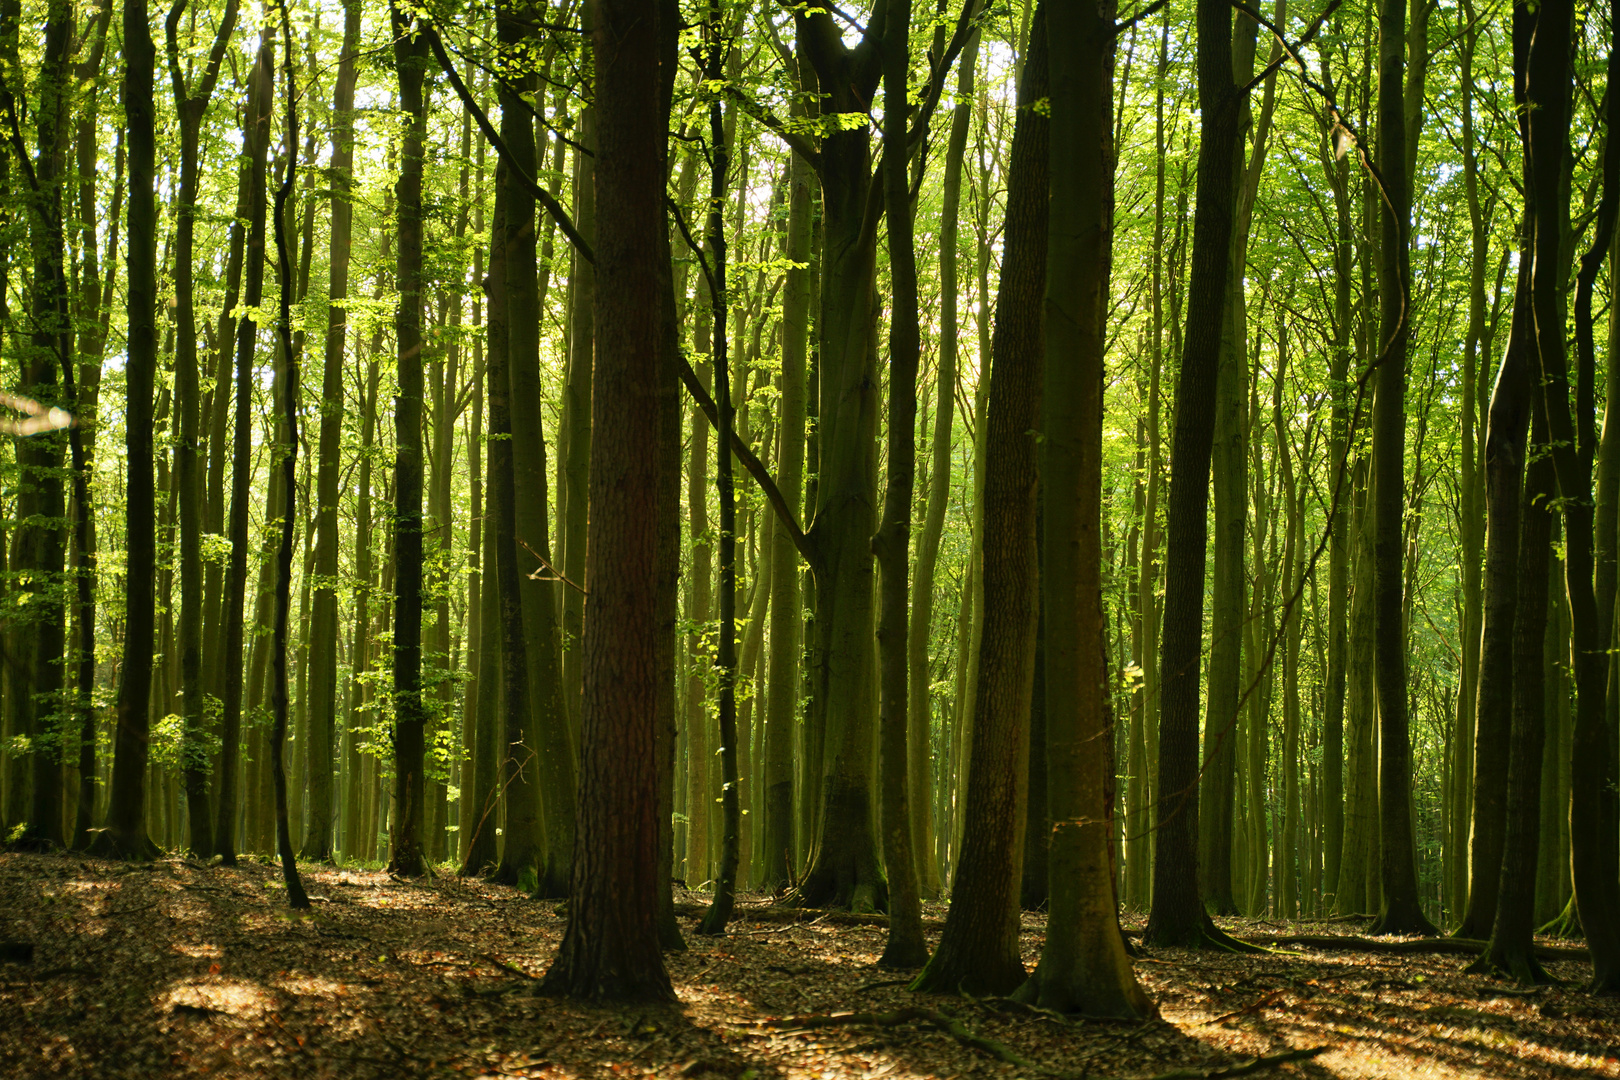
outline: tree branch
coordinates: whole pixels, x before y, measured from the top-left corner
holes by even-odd
[[[578,253],[594,266],[594,252],[589,243],[579,234],[567,212],[548,191],[537,183],[516,161],[511,152],[492,125],[483,109],[477,104],[457,72],[436,29],[430,23],[420,23],[420,30],[463,105],[510,171],[553,219]]]
[[[768,471],[749,447],[734,430],[731,441],[732,451],[755,480],[775,511],[778,519],[801,555],[813,568],[819,565],[815,544],[799,525],[796,516]],[[718,410],[684,354],[679,357],[681,378],[695,402],[715,429],[719,429]]]

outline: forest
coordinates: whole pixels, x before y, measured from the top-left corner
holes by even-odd
[[[1620,1076],[1620,394],[1620,6],[1571,0],[1096,0],[222,0],[0,0],[0,1063],[9,1075],[616,1076]]]

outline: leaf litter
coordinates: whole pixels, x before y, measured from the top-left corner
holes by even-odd
[[[1285,944],[1262,956],[1146,949],[1135,968],[1161,1016],[1135,1025],[1063,1017],[996,999],[912,994],[899,974],[875,968],[887,935],[881,919],[771,909],[763,896],[745,896],[726,938],[701,938],[694,931],[703,896],[678,895],[687,951],[665,954],[679,1005],[606,1008],[539,996],[534,992],[566,925],[559,906],[489,882],[443,876],[412,883],[372,870],[306,867],[305,880],[317,903],[307,918],[288,912],[276,867],[252,859],[230,869],[174,857],[143,865],[14,852],[0,855],[0,941],[32,944],[31,959],[0,963],[0,1077],[229,1077],[379,1080],[408,1077],[689,1078],[811,1080],[998,1077],[1199,1080],[1252,1074],[1306,1077],[1620,1078],[1620,1002],[1583,993],[1587,965],[1566,948],[1544,961],[1560,984],[1532,991],[1460,971],[1467,958],[1442,954]],[[1026,914],[1021,927],[1025,962],[1033,968],[1042,944],[1045,916]],[[1353,937],[1344,923],[1298,923],[1288,929],[1314,937]],[[1250,937],[1277,924],[1221,919],[1228,931]],[[926,933],[936,942],[945,906],[928,904]]]

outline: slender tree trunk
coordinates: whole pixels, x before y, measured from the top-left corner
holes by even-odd
[[[1036,551],[1038,446],[1028,434],[1041,424],[1043,349],[1041,302],[1047,286],[1049,120],[1031,106],[1050,92],[1045,8],[1038,10],[1019,86],[1019,103],[1009,170],[1006,238],[990,361],[987,445],[983,522],[984,609],[965,807],[960,860],[953,876],[952,901],[940,945],[917,984],[918,988],[1004,994],[1016,989],[1026,978],[1018,944],[1024,829],[1027,798],[1030,711],[1040,597]]]
[[[310,817],[301,852],[304,859],[323,861],[331,858],[335,811],[332,764],[337,702],[339,472],[343,417],[343,366],[348,318],[347,309],[353,214],[351,190],[355,139],[353,120],[361,10],[359,0],[345,0],[343,44],[334,88],[331,168],[328,312],[321,397],[315,515],[315,581],[310,633],[309,713],[310,717],[309,778]]]
[[[1156,788],[1159,824],[1155,844],[1153,903],[1144,941],[1158,945],[1200,946],[1219,934],[1205,913],[1198,884],[1198,700],[1210,460],[1223,307],[1225,302],[1241,131],[1237,88],[1233,85],[1229,8],[1212,0],[1198,0],[1198,81],[1202,134],[1199,155],[1197,205],[1182,364],[1177,392],[1167,536],[1159,758]]]
[[[800,558],[784,523],[772,518],[769,528],[771,557],[770,638],[764,744],[764,777],[760,844],[763,855],[761,887],[776,894],[786,889],[796,869],[794,817],[794,735],[799,716],[803,619],[799,588]],[[785,257],[796,265],[786,271],[782,315],[782,369],[780,385],[776,481],[790,507],[801,507],[803,498],[806,404],[806,367],[809,338],[810,291],[809,270],[813,172],[810,163],[795,152],[789,164]]]
[[[963,50],[944,166],[940,223],[940,321],[935,416],[931,449],[931,469],[922,534],[918,542],[909,627],[908,754],[911,762],[908,777],[912,823],[912,845],[921,897],[936,899],[942,887],[936,854],[935,821],[929,796],[934,786],[934,758],[931,750],[932,702],[929,690],[929,647],[932,629],[936,570],[949,496],[952,468],[952,433],[958,374],[958,247],[961,180],[975,84],[979,37],[976,31]]]
[[[420,876],[424,871],[423,835],[427,786],[424,779],[425,707],[422,696],[421,631],[422,601],[423,357],[421,280],[423,231],[422,197],[427,103],[423,84],[429,49],[424,39],[410,36],[412,17],[396,5],[391,9],[401,106],[408,119],[403,139],[397,210],[398,234],[397,285],[400,297],[395,319],[398,354],[398,393],[395,404],[394,516],[393,681],[395,715],[395,782],[390,869],[403,876]]]
[[[277,247],[280,307],[278,325],[280,350],[273,384],[282,414],[280,429],[287,439],[284,447],[277,447],[284,491],[276,556],[271,701],[273,727],[269,737],[275,808],[275,839],[290,908],[305,909],[311,906],[296,866],[288,804],[284,751],[289,709],[288,651],[295,530],[296,526],[299,369],[291,326],[292,297],[295,286],[288,223],[294,209],[289,205],[295,188],[298,145],[296,97],[291,91],[294,81],[291,17],[284,0],[281,11],[287,92],[286,119],[287,168],[275,197],[275,238]]]
[[[224,645],[222,649],[223,678],[221,746],[214,841],[215,851],[228,866],[236,862],[236,829],[239,805],[236,787],[242,737],[244,615],[246,594],[252,466],[252,421],[253,357],[257,327],[253,320],[239,320],[236,325],[236,357],[233,448],[228,538],[231,544],[222,615]],[[248,230],[243,303],[254,309],[261,303],[266,240],[265,155],[268,146],[273,73],[269,36],[264,34],[252,74],[243,149],[248,162],[247,177]]]
[[[1420,906],[1412,828],[1409,704],[1403,576],[1406,422],[1406,371],[1411,313],[1409,237],[1411,206],[1403,75],[1407,0],[1382,0],[1379,19],[1378,162],[1383,193],[1380,203],[1380,325],[1386,341],[1381,352],[1373,414],[1374,512],[1376,527],[1374,584],[1376,631],[1375,657],[1379,711],[1379,813],[1383,899],[1372,933],[1437,933]]]

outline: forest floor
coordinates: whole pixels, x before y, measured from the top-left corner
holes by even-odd
[[[1464,956],[1289,948],[1258,956],[1149,950],[1135,967],[1162,1016],[1142,1024],[1083,1022],[1015,1010],[1004,1002],[910,994],[894,973],[875,968],[886,930],[811,912],[795,923],[747,898],[725,939],[699,939],[690,913],[681,917],[689,948],[666,958],[680,1004],[653,1008],[595,1008],[533,994],[565,926],[554,902],[536,902],[509,888],[446,876],[418,884],[373,871],[305,868],[305,883],[317,901],[312,919],[290,917],[277,868],[254,860],[229,870],[173,858],[142,866],[63,856],[0,854],[0,941],[33,943],[30,962],[0,961],[0,1077],[336,1077],[351,1080],[416,1077],[717,1077],[729,1080],[908,1077],[1220,1077],[1260,1056],[1327,1047],[1311,1060],[1263,1065],[1266,1075],[1286,1077],[1620,1077],[1620,1000],[1591,998],[1580,990],[1588,965],[1570,955],[1547,963],[1562,984],[1530,992],[1463,972]],[[1278,925],[1235,920],[1222,923],[1237,933],[1348,934],[1346,923]],[[809,1026],[793,1019],[847,1011],[900,1022]],[[1024,916],[1024,957],[1033,967],[1043,939],[1044,917]],[[929,904],[930,941],[936,940],[945,908]],[[956,1036],[934,1021],[954,1019]]]

